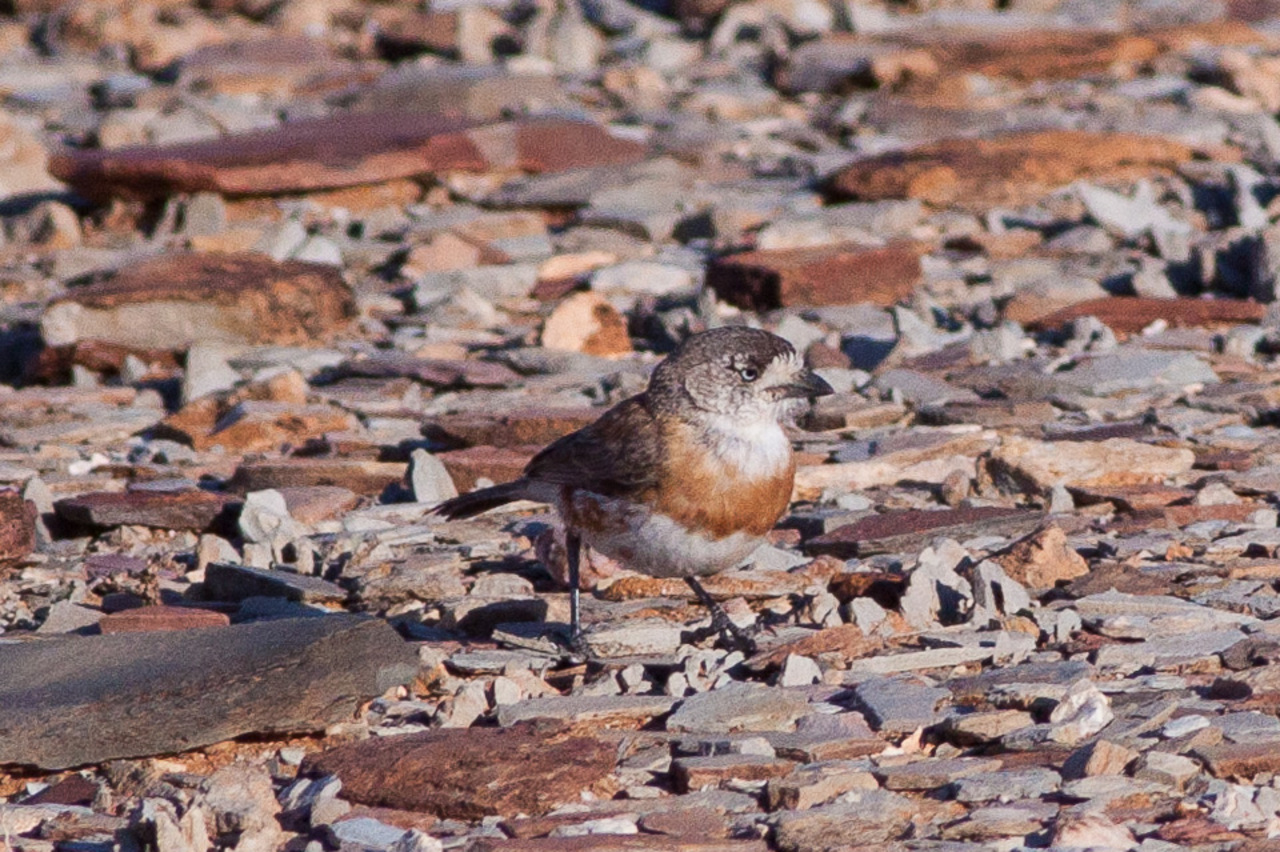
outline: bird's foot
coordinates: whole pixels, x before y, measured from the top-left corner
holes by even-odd
[[[575,632],[571,630],[566,633],[557,635],[556,640],[562,651],[560,658],[565,665],[572,666],[581,665],[589,661],[591,654],[584,635],[580,630]]]
[[[717,631],[730,649],[740,651],[748,657],[757,653],[758,647],[751,635],[734,623],[723,609],[694,577],[685,577],[686,582],[711,614],[713,630]]]

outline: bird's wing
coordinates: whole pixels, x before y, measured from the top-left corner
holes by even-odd
[[[655,486],[659,480],[662,457],[661,424],[645,406],[641,397],[634,397],[614,407],[593,423],[548,445],[531,460],[523,473],[527,479],[558,485],[567,485],[611,497],[634,497]]]

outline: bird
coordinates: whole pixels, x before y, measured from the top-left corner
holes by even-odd
[[[730,325],[693,334],[653,368],[646,390],[613,406],[593,422],[550,443],[535,455],[516,480],[483,488],[446,500],[432,511],[447,520],[468,518],[517,500],[530,500],[553,505],[565,528],[570,600],[569,647],[583,655],[579,566],[584,544],[640,573],[661,578],[682,578],[712,615],[712,628],[741,650],[753,652],[756,643],[733,623],[698,579],[738,565],[753,552],[789,506],[795,471],[794,452],[784,428],[809,406],[811,399],[833,393],[832,387],[804,364],[790,341],[762,329]]]

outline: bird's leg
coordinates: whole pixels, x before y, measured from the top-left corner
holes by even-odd
[[[755,654],[758,649],[755,641],[732,621],[722,607],[716,602],[694,576],[686,576],[685,580],[703,605],[710,611],[713,627],[729,640],[729,645],[749,656]]]
[[[580,585],[580,562],[582,546],[580,536],[575,532],[566,530],[566,549],[570,595],[570,633],[568,645],[570,662],[584,662],[588,656],[582,634],[580,608],[581,604]]]

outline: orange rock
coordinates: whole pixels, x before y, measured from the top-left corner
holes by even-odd
[[[206,609],[164,605],[157,605],[130,609],[106,615],[98,623],[102,634],[134,632],[181,630],[225,626],[230,625],[230,619],[226,614]]]
[[[1184,143],[1165,137],[1055,130],[1007,134],[981,139],[947,139],[906,151],[895,151],[861,160],[833,175],[827,186],[828,193],[837,199],[870,200],[917,198],[937,206],[953,205],[978,210],[997,205],[1029,204],[1055,189],[1081,179],[1131,180],[1142,176],[1175,174],[1180,165],[1192,159],[1193,149]]]
[[[1058,582],[1073,579],[1088,573],[1088,563],[1073,549],[1067,545],[1065,533],[1060,527],[1050,524],[1015,542],[1003,552],[993,557],[1011,578],[1033,589],[1045,589],[1054,587]]]
[[[545,348],[609,357],[629,354],[632,350],[625,319],[601,294],[590,292],[572,294],[555,308],[544,324],[541,341]]]
[[[23,559],[34,551],[36,541],[36,511],[35,504],[22,498],[18,492],[11,490],[0,491],[0,567],[10,565]]]

